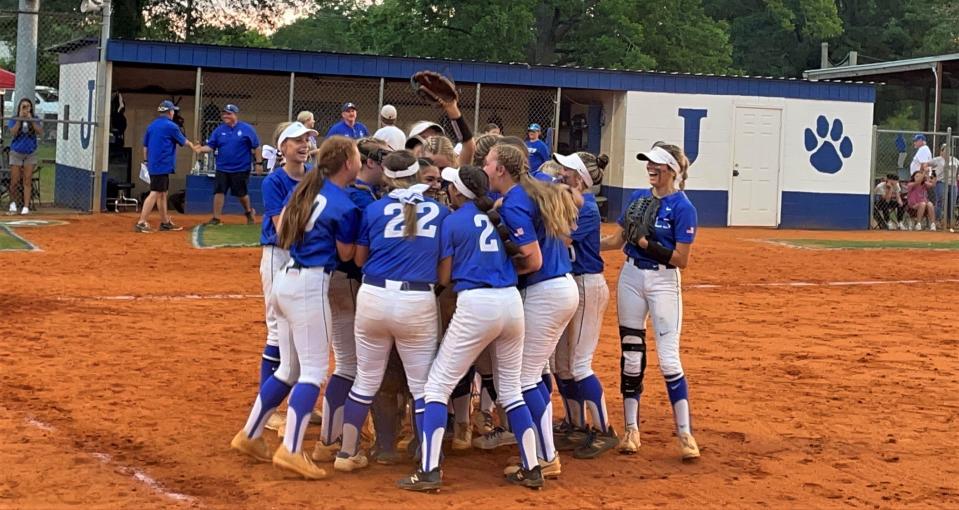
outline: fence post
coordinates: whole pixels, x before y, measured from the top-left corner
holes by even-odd
[[[39,0],[20,0],[17,27],[16,50],[16,76],[14,104],[24,97],[34,100],[35,94],[37,63]],[[15,108],[13,117],[19,116],[19,112]]]
[[[473,132],[477,137],[479,133],[479,114],[481,91],[481,84],[477,82],[476,87],[475,98]]]
[[[879,134],[877,125],[872,125],[872,142],[871,153],[870,170],[868,178],[867,187],[869,195],[868,205],[866,213],[867,215],[867,225],[872,225],[873,217],[874,200],[873,193],[873,182],[876,176],[876,170],[878,162],[878,140]],[[897,215],[897,220],[901,221],[901,219]]]
[[[954,216],[955,202],[956,198],[953,190],[956,186],[957,181],[956,176],[956,168],[950,163],[954,156],[952,150],[953,146],[952,141],[952,128],[950,125],[946,132],[946,146],[948,149],[948,155],[944,164],[944,191],[945,195],[943,202],[945,209],[943,212],[945,218],[945,222],[944,228],[953,229],[955,225]]]
[[[553,129],[554,129],[550,151],[555,154],[558,144],[559,133],[561,97],[562,89],[561,87],[557,87],[555,103],[553,123]]]
[[[291,72],[290,75],[289,89],[288,102],[288,121],[291,122],[294,120],[294,112],[293,114],[295,87],[295,72]]]
[[[201,117],[202,107],[202,68],[197,66],[196,71],[194,101],[194,121],[193,130],[195,139],[202,144],[206,142],[202,137],[202,121]],[[197,166],[198,157],[196,153],[191,150],[191,164],[190,173],[193,173]]]
[[[110,36],[111,13],[112,9],[111,0],[105,0],[102,7],[102,20],[99,59],[97,70],[97,88],[96,108],[97,122],[95,126],[97,133],[92,168],[94,173],[93,178],[92,203],[91,211],[96,214],[101,212],[103,172],[108,171],[109,165],[109,114],[111,79],[110,69],[106,58],[107,46]]]
[[[380,114],[384,105],[385,85],[385,78],[381,77],[380,79],[379,92],[377,113],[377,127],[378,129],[383,127],[382,121],[382,117]]]

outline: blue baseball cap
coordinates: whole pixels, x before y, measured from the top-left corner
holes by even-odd
[[[223,108],[223,112],[227,112],[235,114],[239,114],[240,110],[235,104],[228,104]]]
[[[918,133],[914,135],[913,139],[914,143],[916,141],[926,141],[926,137],[925,135],[921,133]]]
[[[157,109],[158,112],[179,111],[179,107],[176,106],[172,101],[168,100],[163,100],[159,105]]]
[[[350,102],[347,102],[342,105],[341,111],[343,112],[347,111],[351,109],[355,110],[357,109],[354,103]]]
[[[528,132],[533,131],[541,131],[541,126],[537,123],[534,123],[530,124],[527,130]]]

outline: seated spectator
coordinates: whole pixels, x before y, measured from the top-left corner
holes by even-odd
[[[923,168],[913,174],[911,179],[907,186],[907,198],[909,208],[915,212],[916,222],[914,230],[922,230],[922,221],[924,217],[928,219],[929,231],[936,231],[934,205],[928,201],[928,190],[935,185],[927,169]]]
[[[902,190],[897,175],[891,173],[880,179],[874,190],[874,207],[873,216],[877,224],[877,228],[884,226],[890,230],[898,228],[906,231],[907,228],[903,220],[905,219],[905,206],[901,194]],[[896,221],[893,221],[891,217],[894,210],[896,213]]]

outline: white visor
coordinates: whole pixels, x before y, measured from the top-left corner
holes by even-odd
[[[664,164],[670,167],[675,172],[679,175],[680,169],[679,164],[673,156],[666,150],[660,147],[654,147],[646,152],[640,153],[636,156],[638,160],[649,161],[659,164]]]
[[[553,154],[553,159],[562,166],[576,171],[584,182],[587,188],[593,187],[593,181],[585,164],[579,156],[575,153],[570,155]]]
[[[413,138],[421,134],[428,129],[432,128],[438,130],[440,134],[445,136],[445,131],[440,125],[433,122],[425,121],[421,121],[416,123],[412,126],[408,135],[408,138]]]
[[[415,175],[419,171],[420,167],[417,161],[414,161],[414,163],[406,169],[394,171],[384,167],[383,171],[385,176],[392,178],[403,178]]]
[[[475,199],[476,196],[463,182],[459,174],[459,168],[447,167],[442,170],[441,175],[444,180],[450,183],[452,183],[461,194],[470,199]]]
[[[283,142],[287,139],[293,138],[297,138],[305,134],[310,134],[313,136],[317,136],[318,132],[312,129],[310,129],[300,122],[293,122],[285,129],[283,131],[279,136],[277,146],[281,147]]]

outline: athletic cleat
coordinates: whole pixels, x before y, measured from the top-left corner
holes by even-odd
[[[144,233],[151,233],[152,231],[150,228],[148,223],[144,222],[139,222],[135,225],[134,230],[135,232]]]
[[[374,462],[381,465],[396,465],[404,462],[404,456],[395,451],[379,451],[372,454]]]
[[[171,222],[167,223],[161,223],[159,227],[159,231],[182,231],[183,227],[175,224]]]
[[[929,230],[930,231],[935,231],[937,230],[936,225],[934,222],[932,223],[930,223]]]
[[[313,425],[322,425],[322,415],[321,413],[316,411],[312,411],[310,416],[309,423]]]
[[[255,210],[251,208],[250,210],[245,213],[245,214],[247,221],[247,225],[251,225],[255,224]]]
[[[206,225],[211,226],[217,226],[222,224],[222,222],[219,218],[215,217],[214,217],[206,223]]]
[[[341,448],[340,443],[333,443],[329,445],[325,445],[322,441],[317,441],[311,456],[312,459],[317,462],[333,462]]]
[[[472,446],[472,429],[469,423],[454,423],[454,432],[451,444],[452,450],[458,451],[469,450]]]
[[[231,448],[262,462],[270,462],[272,458],[272,454],[265,440],[261,437],[254,439],[249,439],[244,431],[240,430],[234,437],[231,442]]]
[[[627,427],[625,431],[625,435],[619,443],[619,453],[628,455],[635,454],[641,445],[640,434],[638,428],[631,427]]]
[[[341,453],[337,455],[334,461],[334,470],[342,472],[351,472],[365,468],[369,465],[369,461],[366,455],[359,451],[357,454],[351,457],[347,457]]]
[[[506,480],[510,483],[523,486],[532,489],[539,490],[543,488],[545,484],[545,475],[543,469],[539,466],[535,466],[529,470],[517,469],[510,473],[506,474]]]
[[[593,459],[618,446],[620,442],[618,437],[612,427],[609,427],[606,433],[595,430],[591,430],[583,444],[574,450],[573,457],[577,459]]]
[[[493,417],[491,413],[484,411],[474,412],[472,419],[473,425],[477,434],[486,434],[492,431],[494,427]]]
[[[438,492],[442,485],[442,478],[440,468],[437,467],[431,471],[427,472],[417,469],[415,473],[405,478],[398,480],[396,484],[398,488],[406,490],[424,492]]]
[[[269,430],[276,431],[280,437],[282,436],[285,428],[286,419],[285,418],[285,414],[278,412],[274,412],[267,421],[265,428]]]
[[[315,464],[308,454],[304,450],[297,454],[290,452],[285,445],[281,445],[274,454],[272,460],[275,467],[288,470],[303,476],[304,478],[316,480],[326,478],[327,472]]]
[[[408,431],[397,443],[397,449],[402,450],[409,450],[411,444],[416,442],[415,436],[412,431]]]
[[[534,466],[534,470],[536,467],[540,468],[542,476],[546,478],[556,478],[560,476],[562,472],[562,467],[559,454],[557,453],[552,461],[548,462],[542,459],[538,459],[538,466]],[[510,458],[516,462],[508,466],[504,470],[504,474],[508,477],[513,474],[522,470],[521,463],[518,457]]]
[[[516,439],[513,433],[505,430],[501,427],[497,427],[491,432],[472,439],[472,443],[473,447],[485,450],[491,450],[500,446],[516,444]]]
[[[682,457],[683,460],[692,460],[700,457],[700,453],[698,445],[696,441],[692,435],[688,433],[682,433],[679,438]]]
[[[559,451],[571,451],[581,446],[583,446],[588,437],[588,433],[581,429],[576,428],[564,422],[557,427],[554,427],[554,446]]]

